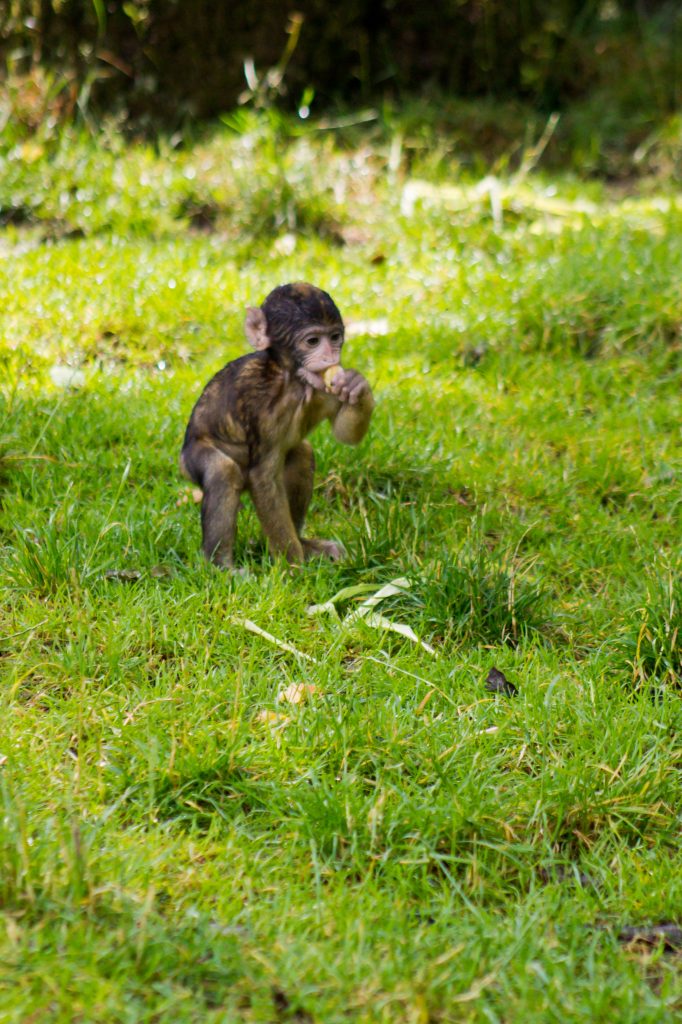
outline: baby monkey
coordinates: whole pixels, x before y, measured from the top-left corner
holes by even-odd
[[[276,287],[260,306],[248,309],[245,325],[247,338],[256,351],[228,363],[206,386],[191,414],[180,459],[181,471],[203,490],[201,513],[204,556],[219,566],[232,567],[237,515],[242,491],[249,491],[272,554],[282,554],[293,564],[320,555],[336,560],[344,556],[342,545],[330,540],[303,539],[301,531],[313,491],[314,455],[311,444],[304,439],[322,420],[329,419],[336,439],[351,446],[359,443],[366,434],[375,402],[368,381],[357,371],[340,367],[345,325],[335,304],[327,293],[309,284],[297,283]]]

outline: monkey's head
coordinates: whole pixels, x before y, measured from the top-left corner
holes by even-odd
[[[340,363],[344,334],[344,325],[336,305],[327,293],[309,284],[295,283],[277,287],[267,297],[261,306],[248,309],[245,327],[248,340],[258,350],[270,349],[279,357],[293,364],[300,377],[318,389],[324,386],[320,376],[327,368]]]

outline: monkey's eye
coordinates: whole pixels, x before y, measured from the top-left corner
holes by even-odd
[[[321,340],[319,336],[310,336],[305,339],[305,342],[307,345],[312,347],[317,345]]]
[[[340,332],[336,332],[331,335],[331,341],[335,344],[339,344],[342,340],[342,336]]]

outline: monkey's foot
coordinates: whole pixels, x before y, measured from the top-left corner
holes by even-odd
[[[244,579],[251,577],[252,574],[248,568],[244,567],[238,567],[233,564],[224,564],[222,565],[216,565],[217,568],[228,576],[232,577],[236,577]]]
[[[303,547],[305,560],[309,560],[316,557],[326,557],[335,562],[343,560],[346,556],[346,552],[344,548],[340,543],[328,540],[309,539],[305,539],[301,541]]]
[[[245,577],[249,575],[249,570],[244,567],[239,567],[235,566],[232,556],[225,554],[221,555],[217,553],[207,560],[214,568],[230,575]]]

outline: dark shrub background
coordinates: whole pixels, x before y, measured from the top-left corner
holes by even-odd
[[[448,0],[432,5],[415,4],[412,0],[348,0],[335,4],[323,1],[239,0],[6,0],[0,3],[0,53],[6,73],[26,74],[39,64],[69,81],[73,104],[87,91],[87,100],[101,109],[122,107],[134,116],[149,114],[174,122],[188,116],[206,118],[232,108],[245,87],[243,60],[252,56],[259,73],[275,64],[285,48],[291,15],[298,11],[304,18],[301,34],[286,73],[287,103],[295,106],[305,88],[315,89],[317,109],[340,101],[349,104],[436,90],[467,97],[488,96],[520,97],[541,109],[558,109],[624,73],[638,81],[632,101],[653,106],[661,113],[675,109],[682,99],[680,55],[682,8],[675,2],[610,0]]]

